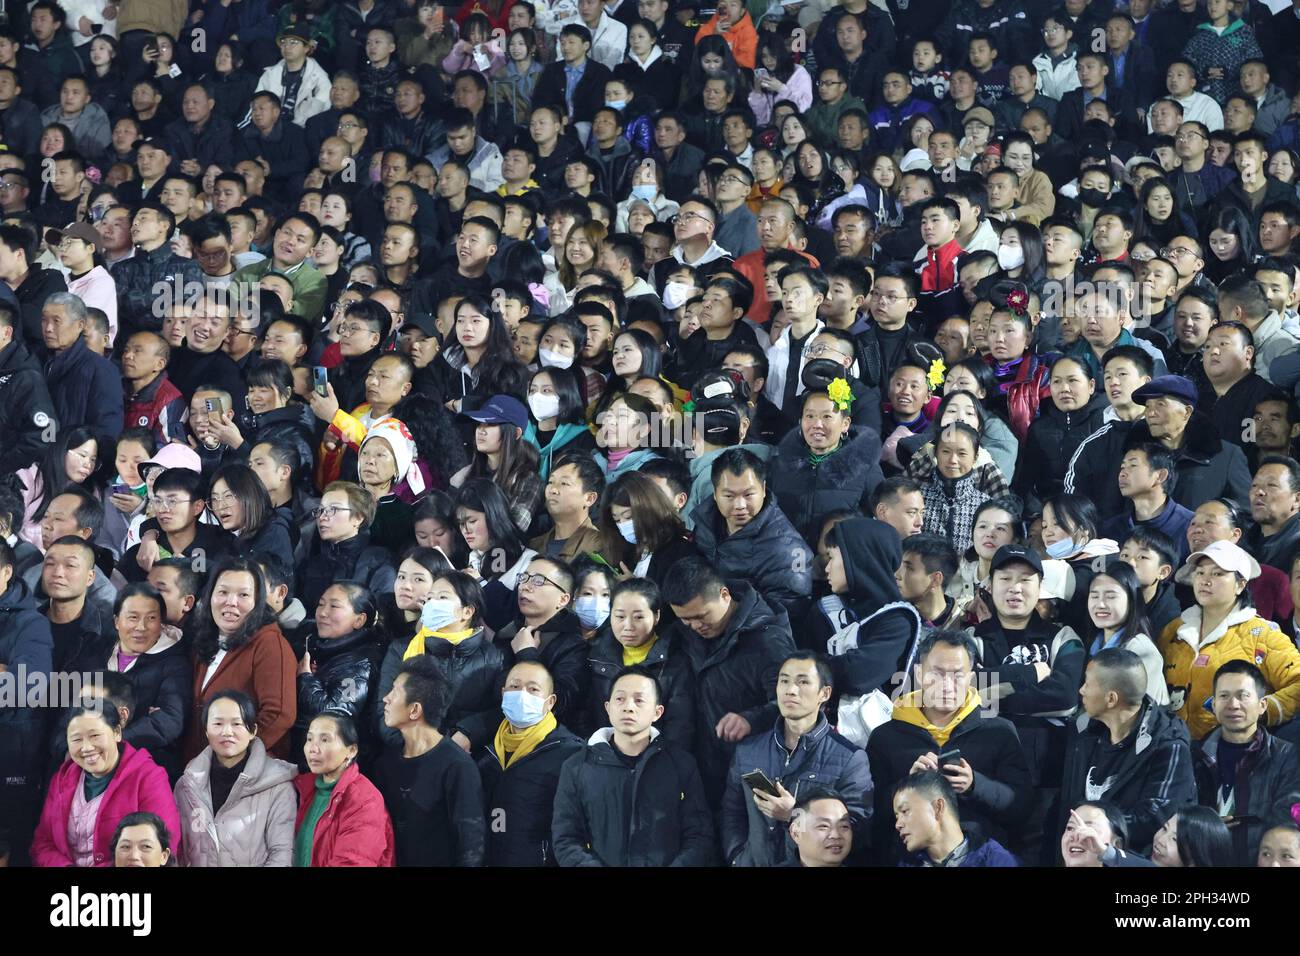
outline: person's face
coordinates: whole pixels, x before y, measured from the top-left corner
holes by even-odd
[[[1078,363],[1071,361],[1059,361],[1054,365],[1051,375],[1050,386],[1053,403],[1062,411],[1071,411],[1083,408],[1091,399],[1095,390],[1095,383],[1085,373]]]
[[[338,731],[338,726],[334,717],[327,714],[316,717],[310,724],[303,752],[311,774],[330,775],[340,772],[357,753],[356,745],[346,745]],[[404,683],[405,675],[400,675],[398,679]],[[398,690],[395,684],[394,693]]]
[[[1291,829],[1279,826],[1268,830],[1262,838],[1256,864],[1259,867],[1300,867],[1300,835]]]
[[[950,429],[943,432],[937,444],[936,451],[937,468],[940,474],[949,479],[959,479],[970,473],[974,466],[977,452],[968,436],[954,429]]]
[[[965,100],[975,95],[975,79],[962,69],[951,74],[949,93],[951,100]]]
[[[80,189],[81,184],[84,179],[84,173],[78,171],[75,164],[71,161],[59,160],[54,163],[53,178],[54,191],[62,198],[66,199],[75,195]]]
[[[1203,504],[1196,509],[1189,524],[1186,536],[1191,551],[1200,551],[1215,541],[1226,540],[1236,542],[1240,537],[1241,531],[1233,526],[1228,510],[1222,503],[1211,501]]]
[[[211,615],[220,633],[228,635],[236,632],[245,622],[253,611],[256,603],[256,584],[253,574],[246,571],[226,571],[217,580],[212,592],[211,601]]]
[[[894,410],[895,418],[901,421],[909,421],[915,419],[922,411],[930,398],[929,387],[924,374],[919,368],[905,367],[896,371],[890,382],[890,400]]]
[[[1169,93],[1175,97],[1183,97],[1194,88],[1194,77],[1188,67],[1183,64],[1173,64],[1168,69],[1166,75],[1166,83]]]
[[[1259,402],[1256,406],[1253,418],[1256,442],[1261,449],[1273,452],[1287,453],[1296,430],[1295,426],[1289,419],[1288,404],[1284,401],[1267,400]]]
[[[904,552],[901,563],[894,576],[903,600],[915,603],[921,600],[935,586],[931,574],[927,572],[919,555],[911,552]]]
[[[318,636],[327,640],[345,637],[364,626],[366,617],[354,611],[346,591],[340,586],[331,586],[322,594],[315,611],[316,632]]]
[[[1221,608],[1231,606],[1246,584],[1233,572],[1220,568],[1211,558],[1200,558],[1192,574],[1192,582],[1193,594],[1197,604],[1205,608]]]
[[[849,416],[839,410],[829,398],[819,395],[809,399],[804,403],[800,421],[801,433],[812,454],[825,454],[838,448],[849,428],[851,423]]]
[[[1008,620],[1024,620],[1030,616],[1038,603],[1042,577],[1027,564],[1013,563],[993,571],[991,592],[997,613]]]
[[[1212,704],[1216,720],[1224,731],[1240,737],[1254,732],[1260,721],[1264,719],[1267,709],[1267,702],[1260,694],[1253,678],[1248,674],[1228,673],[1217,677],[1214,683],[1214,695]]]
[[[346,540],[356,535],[365,516],[352,510],[347,494],[340,490],[327,492],[322,496],[319,507],[321,512],[317,520],[317,527],[321,539],[327,541],[337,541]]]
[[[645,675],[633,674],[617,678],[611,690],[610,698],[604,705],[615,732],[634,737],[645,733],[663,713],[663,708],[657,701],[654,684]]]
[[[719,511],[727,522],[729,530],[733,533],[751,522],[763,508],[766,496],[766,487],[753,470],[747,470],[739,476],[725,471],[714,486],[714,499]]]
[[[1300,490],[1292,488],[1289,471],[1281,464],[1268,464],[1260,467],[1255,473],[1250,489],[1250,506],[1252,519],[1261,524],[1276,527],[1300,510]]]
[[[985,340],[990,354],[1000,362],[1009,362],[1025,354],[1029,341],[1029,333],[1023,322],[1008,313],[994,312],[989,320]]]
[[[66,734],[69,756],[85,773],[98,777],[112,770],[118,762],[121,731],[112,729],[101,716],[89,714],[78,714],[68,723]]]
[[[1259,236],[1261,245],[1266,252],[1284,254],[1288,251],[1294,230],[1289,226],[1285,216],[1277,213],[1269,212],[1262,216],[1259,223]]]
[[[622,592],[613,602],[610,609],[609,626],[616,640],[625,647],[634,648],[643,646],[654,637],[659,615],[652,610],[644,595],[634,592]]]
[[[1230,329],[1211,329],[1207,339],[1203,355],[1206,372],[1212,381],[1234,381],[1249,373],[1253,349],[1245,345],[1239,331]]]
[[[89,560],[81,547],[55,544],[51,546],[45,554],[41,575],[41,582],[47,596],[54,600],[71,600],[82,597],[95,579],[95,568],[93,562]]]
[[[46,304],[42,310],[41,330],[45,346],[51,351],[60,351],[70,346],[81,336],[85,325],[84,321],[74,321],[68,314],[68,307],[64,305],[54,305]]]
[[[1083,840],[1077,835],[1081,825],[1095,828],[1100,843],[1103,847],[1112,842],[1114,836],[1104,812],[1092,806],[1083,806],[1073,811],[1069,818],[1062,836],[1060,847],[1065,866],[1072,868],[1096,868],[1102,865],[1100,859],[1086,848]]]

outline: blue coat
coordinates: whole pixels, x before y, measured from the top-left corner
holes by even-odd
[[[100,446],[100,458],[105,456],[123,430],[124,416],[124,401],[120,373],[111,361],[89,350],[83,338],[79,338],[73,345],[50,358],[45,367],[45,377],[60,428],[64,431],[84,425],[94,434]]]

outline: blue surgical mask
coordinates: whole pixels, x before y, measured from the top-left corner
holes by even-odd
[[[639,184],[633,186],[631,192],[633,197],[648,201],[653,200],[658,193],[658,186],[655,184]]]
[[[502,696],[502,711],[507,721],[515,727],[532,727],[545,717],[545,700],[523,691],[505,691]]]
[[[621,111],[625,109],[627,104],[627,100],[617,100],[613,101],[609,101],[605,104],[607,107]]]
[[[623,538],[630,544],[636,544],[637,540],[634,523],[632,519],[625,520],[627,521],[616,522],[617,529]]]
[[[433,631],[439,631],[455,621],[459,615],[459,608],[453,601],[432,599],[426,602],[421,609],[421,624],[422,628]]]
[[[609,617],[611,604],[610,599],[593,596],[579,596],[574,603],[574,610],[583,627],[592,630],[601,627]]]
[[[1066,538],[1046,546],[1047,556],[1052,559],[1061,560],[1068,558],[1078,550],[1078,546],[1075,543],[1072,538]]]

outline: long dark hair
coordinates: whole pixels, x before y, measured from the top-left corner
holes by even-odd
[[[603,553],[612,563],[625,562],[631,567],[638,561],[642,549],[652,553],[661,549],[684,537],[686,529],[681,518],[655,482],[644,475],[634,471],[620,476],[606,490],[600,509],[600,526]],[[612,506],[631,508],[637,545],[630,545],[618,530],[612,516]]]
[[[462,299],[456,306],[454,315],[458,316],[462,308],[471,307],[489,319],[489,330],[482,355],[474,372],[476,379],[475,393],[486,395],[503,394],[519,396],[525,372],[514,356],[513,345],[509,330],[503,318],[493,307],[490,299],[478,294],[471,294]],[[453,324],[452,338],[456,337]],[[457,340],[456,346],[463,349]]]
[[[502,490],[491,480],[484,478],[469,478],[460,489],[455,502],[457,512],[462,508],[481,513],[485,516],[490,542],[490,553],[497,552],[505,559],[501,569],[502,574],[515,564],[526,549],[526,544],[511,516],[509,502]],[[481,573],[494,563],[485,560]],[[485,579],[495,576],[484,572]]]
[[[52,444],[48,446],[37,466],[42,486],[40,503],[33,516],[33,521],[39,521],[44,515],[51,501],[71,485],[94,495],[93,482],[102,462],[103,455],[99,440],[94,433],[84,426],[79,426],[61,433]],[[79,447],[92,439],[96,445],[97,465],[87,482],[91,485],[74,483],[69,479],[66,468],[66,455],[70,449]]]
[[[1122,561],[1115,561],[1110,566],[1094,575],[1089,583],[1090,590],[1101,577],[1108,577],[1117,584],[1127,599],[1127,611],[1120,635],[1119,647],[1123,647],[1139,635],[1151,635],[1152,629],[1142,588],[1132,567]]]
[[[212,617],[211,608],[212,596],[222,576],[228,573],[248,573],[254,581],[254,606],[239,630],[226,641],[225,650],[230,651],[246,645],[260,628],[272,620],[266,601],[266,590],[262,570],[256,560],[246,557],[229,557],[220,561],[212,571],[194,613],[194,646],[197,659],[202,663],[211,663],[219,649],[220,633]]]
[[[1177,818],[1177,847],[1179,857],[1184,867],[1228,867],[1237,865],[1231,833],[1227,826],[1213,808],[1192,804],[1180,808],[1170,815]]]
[[[416,445],[417,458],[427,464],[432,472],[441,472],[445,479],[462,468],[470,461],[455,419],[442,403],[422,393],[412,391],[394,406],[391,415],[406,424]]]
[[[1024,264],[1022,268],[1021,279],[1027,285],[1035,289],[1041,286],[1046,274],[1045,253],[1041,232],[1037,226],[1023,221],[1014,221],[1004,226],[999,235],[1008,231],[1014,232],[1019,240],[1024,257]]]
[[[1055,523],[1068,532],[1072,537],[1076,537],[1081,530],[1086,531],[1088,540],[1095,538],[1100,521],[1098,511],[1094,503],[1085,496],[1077,494],[1062,493],[1049,498],[1043,505],[1043,510],[1050,506],[1054,512]]]
[[[528,382],[529,388],[539,375],[546,374],[559,401],[559,410],[557,416],[557,424],[586,424],[585,409],[580,385],[573,369],[562,369],[554,367],[541,367],[530,374]],[[612,379],[610,385],[614,384]]]
[[[658,344],[650,334],[642,329],[636,328],[629,328],[617,332],[614,336],[615,345],[618,338],[625,336],[630,337],[636,345],[641,355],[641,363],[639,371],[635,374],[634,379],[643,377],[656,378],[661,374],[663,366],[663,354],[659,348]],[[615,378],[619,381],[620,387],[624,387],[621,376],[613,375],[611,379],[611,386]]]
[[[1205,224],[1202,243],[1205,250],[1205,275],[1216,283],[1232,273],[1248,267],[1259,252],[1257,234],[1250,221],[1241,210],[1234,206],[1226,205],[1209,217]],[[1209,245],[1210,233],[1216,229],[1235,235],[1239,245],[1237,256],[1229,260],[1218,260]]]
[[[501,438],[500,464],[494,472],[489,462],[487,454],[475,450],[469,477],[490,479],[500,487],[509,499],[517,497],[529,477],[537,475],[540,461],[539,451],[535,445],[525,439],[522,434],[516,434],[515,426],[508,423],[496,423]]]
[[[710,35],[699,38],[689,65],[688,76],[688,98],[699,96],[708,77],[701,64],[702,56],[712,53],[721,55],[724,61],[722,67],[718,72],[731,76],[737,83],[737,93],[741,92],[741,83],[740,70],[730,47],[724,38],[718,35]]]
[[[455,503],[451,495],[442,491],[432,491],[417,505],[412,517],[412,525],[427,520],[433,520],[444,526],[450,533],[452,544],[452,553],[446,555],[453,567],[465,565],[468,555],[468,549],[463,537],[459,534],[455,511]]]
[[[214,474],[210,486],[209,497],[218,481],[224,481],[243,509],[242,527],[238,531],[241,540],[249,541],[267,525],[274,513],[274,506],[262,482],[248,465],[240,462],[232,462],[224,465]]]
[[[761,33],[756,60],[756,65],[762,68],[762,53],[767,52],[771,53],[776,61],[776,67],[770,73],[783,83],[788,83],[792,76],[797,65],[791,52],[786,46],[784,39],[777,33],[765,31]]]

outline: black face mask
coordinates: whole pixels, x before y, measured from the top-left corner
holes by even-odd
[[[1080,189],[1079,194],[1080,201],[1087,206],[1095,208],[1099,208],[1107,202],[1109,198],[1109,194],[1100,190],[1094,189]]]
[[[806,389],[813,390],[824,390],[837,378],[842,378],[851,383],[853,378],[840,362],[832,359],[813,359],[806,363],[801,374],[801,380]]]

